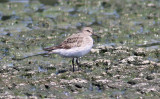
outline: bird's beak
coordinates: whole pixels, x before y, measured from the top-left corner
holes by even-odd
[[[97,37],[101,37],[100,36],[94,33],[92,35]]]

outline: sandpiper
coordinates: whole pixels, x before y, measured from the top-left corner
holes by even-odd
[[[91,49],[93,45],[93,40],[91,36],[94,35],[93,30],[91,27],[84,27],[81,32],[72,35],[67,38],[59,45],[46,48],[43,49],[49,53],[47,54],[53,54],[51,53],[58,54],[61,56],[66,57],[73,58],[72,60],[73,72],[75,71],[74,66],[75,66],[74,61],[76,58],[76,63],[78,66],[78,70],[80,65],[80,63],[79,65],[78,58],[83,56],[89,52],[90,52]]]

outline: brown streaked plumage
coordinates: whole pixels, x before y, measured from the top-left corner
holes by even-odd
[[[72,35],[63,41],[60,45],[47,48],[43,48],[45,49],[43,50],[50,51],[57,49],[69,49],[75,47],[80,47],[83,41],[83,38],[81,34],[77,35],[74,34]]]

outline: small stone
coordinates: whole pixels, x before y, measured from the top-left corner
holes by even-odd
[[[53,86],[58,85],[54,82],[50,82],[50,85],[55,85]]]
[[[100,49],[91,49],[91,53],[99,53]]]
[[[155,7],[155,4],[151,3],[147,4],[148,7]]]
[[[111,63],[111,61],[110,60],[102,59],[97,59],[95,62],[96,64],[101,63],[105,63],[103,64],[110,65]]]
[[[149,60],[145,60],[141,63],[144,64],[150,64],[150,61]]]
[[[140,48],[136,49],[133,53],[135,54],[133,55],[140,56],[146,56],[146,53],[144,49],[143,48]]]
[[[132,87],[138,87],[139,88],[144,87],[150,84],[146,83],[139,83],[137,84],[136,84]]]
[[[100,80],[96,80],[96,82],[100,83],[105,84],[112,81],[106,79],[102,79]]]
[[[149,75],[145,78],[148,80],[153,80],[155,77],[153,75]]]

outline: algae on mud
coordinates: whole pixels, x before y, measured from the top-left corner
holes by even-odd
[[[160,98],[160,84],[159,86],[160,78],[160,47],[159,43],[160,39],[160,14],[159,10],[160,6],[158,0],[107,0],[86,0],[72,0],[68,1],[64,0],[59,1],[48,4],[42,0],[26,0],[26,2],[18,2],[18,0],[3,0],[6,2],[0,2],[0,98],[65,98],[123,98],[152,98],[156,99]],[[42,51],[43,47],[51,46],[53,44],[58,44],[65,38],[84,26],[91,26],[102,38],[95,38],[95,45],[91,53],[81,59],[82,63],[82,66],[80,71],[74,73],[70,71],[70,59],[62,58],[58,55],[44,56],[36,56],[26,59],[17,61],[12,59],[15,55],[18,57],[22,57],[29,54],[33,54]]]

